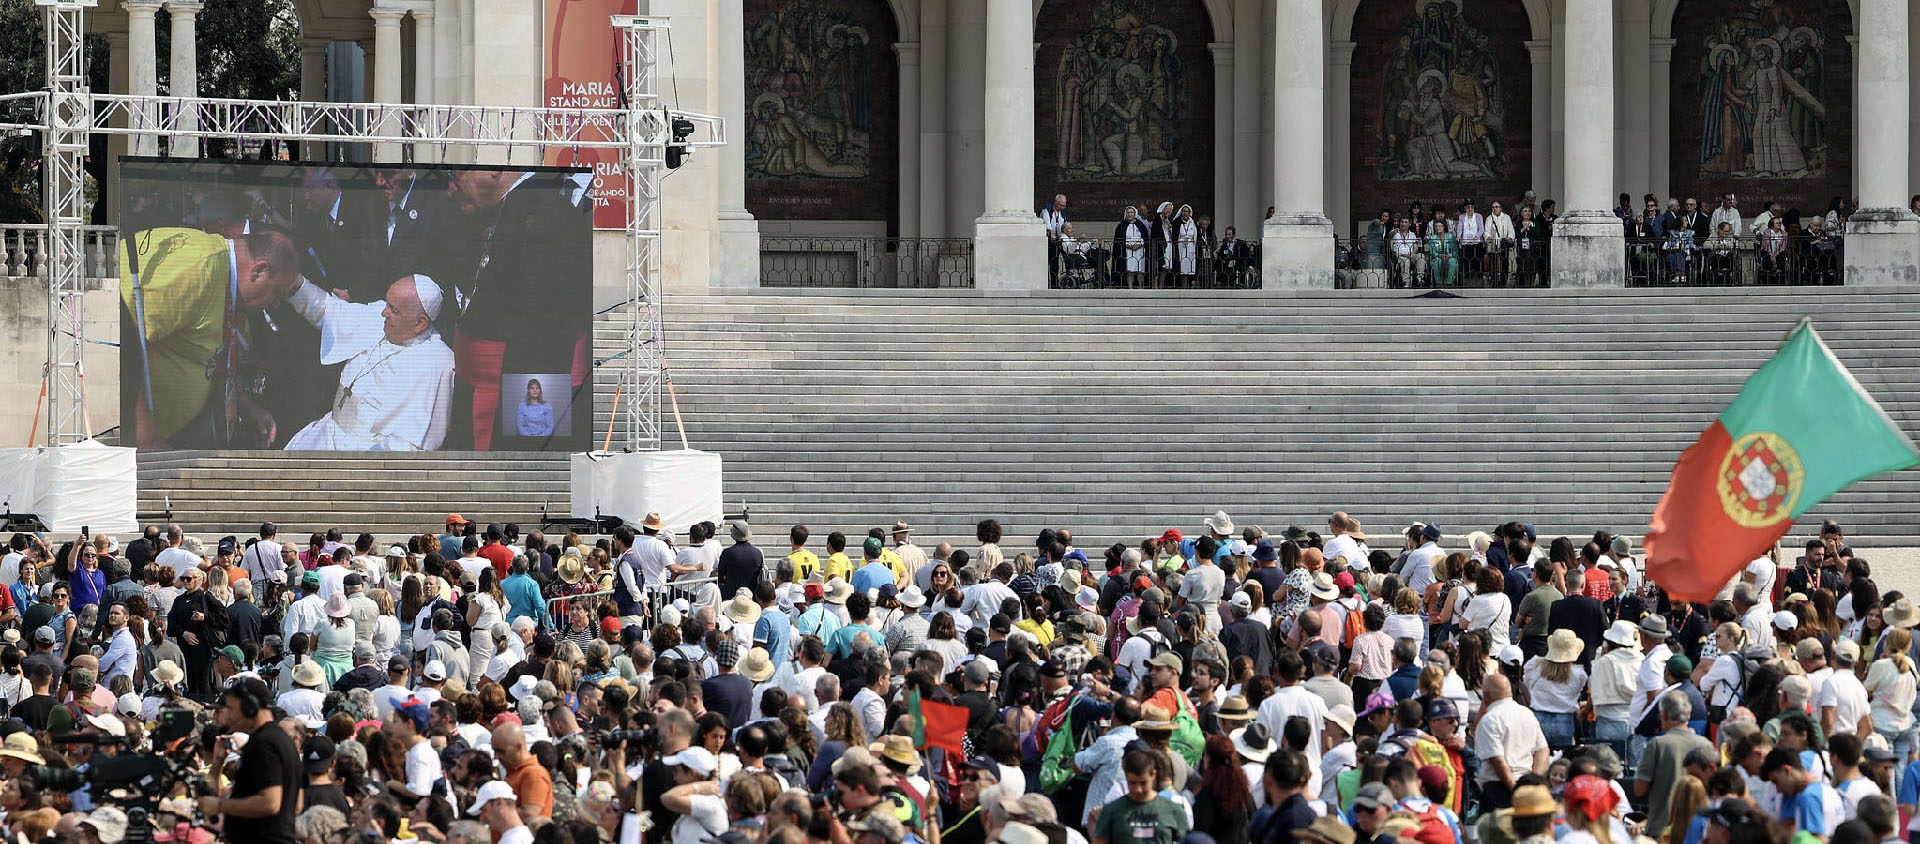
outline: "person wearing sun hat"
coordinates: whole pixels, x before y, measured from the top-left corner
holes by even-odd
[[[0,761],[11,778],[19,778],[28,765],[46,765],[45,759],[39,752],[39,743],[31,732],[22,731],[8,735],[0,747]]]
[[[1640,647],[1641,635],[1638,625],[1622,618],[1614,622],[1603,636],[1604,650],[1593,662],[1590,669],[1590,687],[1594,718],[1594,738],[1611,746],[1624,759],[1634,726],[1628,721],[1640,667],[1644,657]]]

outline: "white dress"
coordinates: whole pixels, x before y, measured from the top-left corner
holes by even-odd
[[[1127,225],[1126,230],[1126,271],[1130,273],[1141,273],[1147,270],[1146,239],[1137,225]],[[1140,244],[1139,248],[1132,248],[1132,244]]]
[[[469,657],[469,677],[481,676],[486,673],[493,655],[494,647],[491,631],[493,624],[504,621],[498,602],[489,594],[477,591],[469,595],[469,600],[472,605],[480,607],[480,614],[472,629],[475,634],[468,645]]]

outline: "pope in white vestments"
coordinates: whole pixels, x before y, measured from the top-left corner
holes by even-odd
[[[432,450],[441,447],[448,427],[455,365],[454,353],[432,327],[444,301],[439,285],[422,274],[400,278],[389,287],[384,302],[354,303],[338,298],[305,280],[289,301],[301,315],[321,330],[321,364],[329,365],[345,361],[332,410],[292,436],[286,450]]]

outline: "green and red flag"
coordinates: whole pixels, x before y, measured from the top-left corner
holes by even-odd
[[[1771,359],[1749,378],[1736,398],[1680,457],[1667,490],[1654,513],[1645,543],[1648,576],[1676,600],[1707,603],[1745,565],[1768,552],[1800,515],[1840,489],[1872,475],[1920,464],[1920,451],[1834,355],[1804,318]]]
[[[924,700],[917,691],[910,691],[907,700],[907,708],[912,724],[912,739],[916,749],[925,750],[931,747],[942,747],[955,754],[964,754],[962,742],[967,726],[970,713],[965,707]]]

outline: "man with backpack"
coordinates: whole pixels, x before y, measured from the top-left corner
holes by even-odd
[[[1458,814],[1427,796],[1428,789],[1438,790],[1446,787],[1445,773],[1435,766],[1420,766],[1412,759],[1403,756],[1389,762],[1384,779],[1388,787],[1397,800],[1395,811],[1411,813],[1416,827],[1410,837],[1418,844],[1456,844],[1466,841]]]

